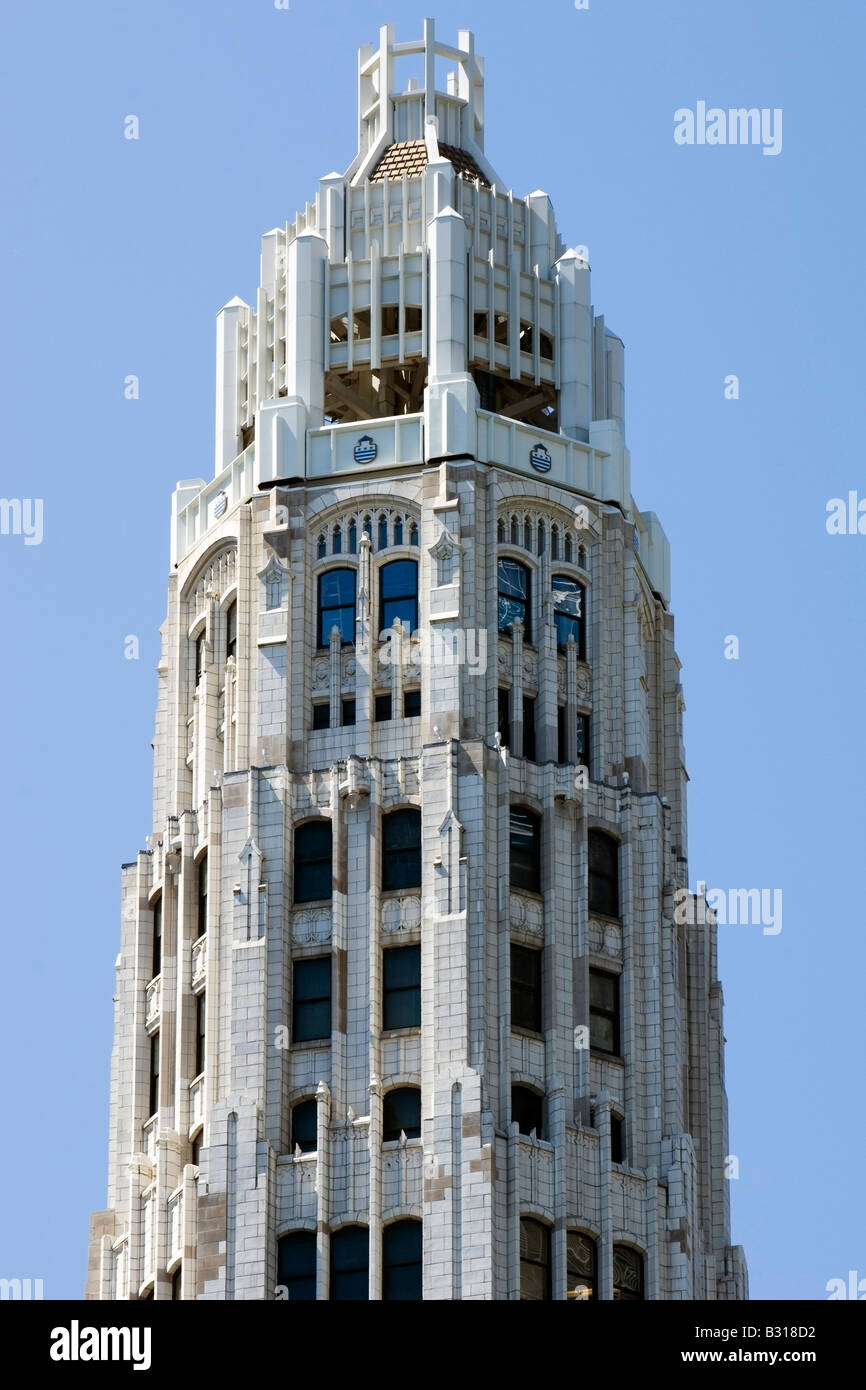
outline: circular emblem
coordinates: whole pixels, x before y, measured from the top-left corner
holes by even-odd
[[[545,473],[550,470],[552,462],[551,456],[548,450],[542,443],[530,450],[530,461],[533,467],[537,471]]]
[[[224,514],[227,508],[228,502],[227,494],[223,490],[217,497],[214,504],[214,517],[218,519]]]
[[[362,464],[368,463],[372,461],[376,458],[378,451],[378,447],[374,439],[370,436],[365,434],[359,439],[354,448],[353,453],[355,461]]]

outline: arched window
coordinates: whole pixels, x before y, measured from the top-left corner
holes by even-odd
[[[421,1128],[421,1093],[419,1087],[400,1087],[387,1092],[383,1099],[383,1143],[400,1139],[401,1132],[405,1134],[407,1139],[420,1138]]]
[[[322,819],[304,823],[296,828],[294,843],[294,903],[301,903],[332,898],[332,826],[330,821]]]
[[[519,545],[519,524],[516,515],[512,515],[510,526],[510,540],[513,545]]]
[[[196,998],[196,1011],[195,1015],[196,1023],[195,1046],[195,1076],[201,1075],[205,1068],[206,1046],[206,995],[203,990]]]
[[[226,613],[226,658],[236,658],[237,638],[237,602],[232,602]]]
[[[355,599],[356,575],[354,569],[332,569],[319,576],[318,587],[318,647],[328,647],[332,627],[337,627],[344,643],[355,643]]]
[[[327,552],[326,549],[326,540],[324,534],[320,534],[317,543],[317,559],[325,558]]]
[[[418,808],[408,807],[393,811],[382,819],[382,891],[421,887],[421,812]]]
[[[330,1299],[336,1301],[366,1301],[369,1296],[369,1232],[365,1226],[346,1226],[333,1233],[331,1240],[331,1266]]]
[[[338,555],[342,553],[342,529],[338,524],[334,529],[332,535],[332,553]]]
[[[544,553],[545,545],[545,536],[544,523],[539,520],[537,528],[537,553],[540,555]]]
[[[291,1109],[291,1135],[290,1150],[293,1154],[298,1147],[304,1153],[315,1152],[317,1148],[317,1102],[314,1097],[297,1102]]]
[[[405,631],[412,632],[418,627],[418,563],[413,560],[397,560],[384,565],[380,571],[380,631],[385,631],[393,625],[395,618],[399,618]]]
[[[517,1122],[520,1133],[526,1135],[534,1133],[538,1139],[544,1138],[543,1127],[543,1097],[528,1087],[518,1084],[511,1087],[511,1120]]]
[[[567,563],[571,563],[573,559],[573,544],[571,534],[566,531],[564,542],[564,559]]]
[[[197,864],[197,933],[199,937],[205,934],[207,930],[208,886],[208,857],[206,852]]]
[[[510,883],[512,887],[540,893],[541,865],[541,823],[538,815],[524,807],[512,806],[510,812]]]
[[[550,1256],[550,1229],[537,1220],[523,1217],[520,1222],[520,1301],[546,1301],[551,1299]]]
[[[594,1301],[597,1296],[597,1249],[596,1242],[584,1233],[576,1231],[567,1231],[567,1298]]]
[[[578,548],[578,556],[577,560],[578,566],[582,569],[586,570],[586,564],[587,558],[585,546],[581,545]]]
[[[504,519],[500,517],[497,523],[497,539],[498,543],[503,543],[505,540],[505,524]]]
[[[419,546],[419,534],[417,525],[413,522],[410,527],[409,534],[409,542],[411,546]]]
[[[614,838],[599,829],[591,829],[588,835],[589,911],[612,917],[619,917],[618,844]]]
[[[529,519],[524,520],[523,535],[523,548],[530,552],[532,548],[532,528]]]
[[[501,632],[508,631],[518,618],[523,625],[526,640],[531,641],[530,583],[531,577],[527,567],[511,559],[501,558],[498,565],[498,627]]]
[[[585,654],[584,631],[585,590],[578,582],[565,575],[553,575],[554,617],[557,633],[557,646],[566,647],[570,635],[577,644],[579,657],[583,659]]]
[[[311,1231],[301,1231],[285,1235],[278,1241],[278,1262],[277,1283],[287,1290],[289,1303],[316,1300],[316,1234]]]
[[[357,553],[357,527],[355,519],[351,518],[348,529],[348,549],[349,553],[353,554]]]
[[[388,523],[386,514],[382,513],[379,517],[378,522],[378,548],[381,550],[388,547]]]
[[[554,524],[551,529],[551,559],[556,560],[560,559],[559,548],[559,530],[558,526]]]
[[[423,1272],[423,1230],[421,1220],[408,1219],[387,1225],[383,1232],[383,1278],[382,1297],[384,1301],[418,1301],[422,1300]]]
[[[644,1297],[643,1257],[631,1247],[620,1245],[613,1245],[613,1299],[623,1301],[641,1301]]]
[[[195,641],[195,686],[199,684],[205,668],[206,644],[206,631],[203,627]]]
[[[162,957],[162,895],[160,894],[152,905],[153,927],[152,950],[152,968],[151,977],[154,978],[161,973]]]
[[[397,516],[394,521],[394,545],[403,545],[403,522],[402,517]]]

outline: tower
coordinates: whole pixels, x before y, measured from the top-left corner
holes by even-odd
[[[145,850],[124,867],[112,1068],[108,1207],[93,1218],[87,1297],[239,1299],[733,1299],[747,1296],[743,1251],[730,1245],[721,997],[712,914],[688,895],[681,689],[673,642],[667,541],[656,516],[635,506],[624,434],[623,344],[592,309],[588,260],[562,243],[547,194],[514,197],[484,155],[483,65],[468,31],[443,44],[428,20],[420,42],[397,42],[390,26],[359,57],[359,151],[345,175],[329,174],[295,222],[264,235],[256,305],[233,299],[218,315],[215,474],[179,483],[173,498],[171,566],[156,718],[153,827]]]

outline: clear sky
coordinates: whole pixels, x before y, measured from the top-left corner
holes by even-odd
[[[783,930],[771,936],[758,925],[720,927],[732,1148],[741,1170],[732,1187],[734,1239],[747,1247],[753,1298],[824,1299],[827,1280],[866,1273],[862,1180],[864,1146],[863,819],[866,535],[827,535],[827,500],[866,492],[863,437],[864,7],[860,0],[653,0],[540,0],[443,0],[433,11],[444,37],[470,27],[487,62],[487,154],[515,192],[548,191],[567,244],[590,247],[595,308],[627,344],[627,432],[638,504],[658,513],[672,544],[673,604],[687,703],[691,884],[783,890]],[[165,613],[170,495],[177,479],[213,474],[214,314],[234,294],[254,298],[260,235],[301,208],[325,173],[348,166],[356,149],[356,50],[390,20],[413,39],[428,8],[391,0],[294,0],[282,11],[270,0],[19,4],[5,11],[2,68],[3,193],[2,497],[44,500],[42,544],[0,534],[3,914],[0,1028],[3,1141],[0,1147],[0,1277],[43,1277],[46,1297],[79,1297],[84,1285],[89,1211],[104,1206],[113,964],[119,944],[119,864],[134,857],[148,831],[158,629]],[[782,150],[674,143],[674,112],[706,106],[782,109]],[[140,376],[140,400],[124,400],[124,377]],[[124,140],[124,117],[139,116],[140,140]],[[139,637],[140,660],[124,659],[127,636]],[[727,375],[739,376],[739,400],[724,398]],[[726,637],[739,638],[739,660],[725,659]]]

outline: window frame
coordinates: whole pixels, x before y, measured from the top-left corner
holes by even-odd
[[[619,921],[621,917],[620,874],[620,841],[607,831],[599,827],[590,827],[587,836],[588,913]],[[612,847],[615,866],[611,872],[609,866],[599,867],[598,859],[600,850],[609,851]],[[612,904],[614,911],[609,910]]]
[[[508,554],[498,553],[497,558],[497,627],[499,635],[508,636],[513,635],[511,631],[517,616],[521,616],[524,641],[532,646],[532,618],[533,572],[530,566]],[[518,596],[504,588],[502,567],[507,564],[514,566],[526,576],[526,588],[525,597]],[[502,606],[504,601],[510,607],[516,607],[521,610],[521,614],[514,614],[508,622],[503,622],[505,611]]]
[[[391,1087],[384,1093],[382,1101],[382,1142],[386,1143],[399,1141],[401,1132],[405,1132],[408,1140],[421,1138],[421,1090],[419,1086],[408,1084]],[[417,1124],[400,1124],[397,1128],[397,1116],[388,1116],[389,1108],[395,1108],[398,1096],[404,1098],[411,1095],[414,1108],[417,1103]],[[389,1118],[393,1121],[389,1125]]]
[[[354,645],[356,633],[357,607],[357,567],[342,565],[335,566],[331,565],[319,572],[316,578],[316,626],[317,650],[327,650],[330,645],[330,631],[335,626],[340,628],[342,645]],[[352,595],[351,604],[346,602],[323,604],[322,584],[330,578],[338,574],[352,576]],[[343,622],[329,622],[327,633],[324,628],[325,614],[346,614],[351,608],[351,637],[343,635]]]
[[[288,1303],[304,1301],[316,1301],[317,1293],[317,1239],[315,1231],[302,1230],[284,1232],[277,1240],[277,1285],[288,1289]],[[282,1266],[283,1249],[288,1248],[291,1241],[295,1250],[303,1250],[309,1267],[306,1272],[287,1275]],[[300,1295],[292,1290],[293,1283],[303,1283],[306,1291]],[[313,1292],[310,1297],[310,1286]]]
[[[569,1238],[573,1236],[578,1237],[587,1243],[592,1253],[592,1273],[590,1281],[586,1286],[590,1289],[589,1298],[585,1301],[598,1301],[598,1241],[584,1230],[570,1229],[566,1233],[566,1274],[567,1300],[577,1300],[577,1284],[572,1290],[571,1277],[573,1273],[585,1281],[586,1277],[583,1272],[575,1269],[574,1265],[570,1265]]]
[[[420,1301],[423,1297],[423,1223],[420,1219],[412,1217],[404,1217],[386,1224],[382,1231],[382,1301]],[[388,1246],[394,1242],[394,1236],[398,1231],[403,1235],[410,1227],[417,1228],[419,1249],[416,1257],[411,1260],[389,1258]],[[393,1290],[396,1272],[404,1270],[418,1271],[413,1275],[413,1289],[418,1289],[407,1297],[395,1297]],[[398,1273],[396,1277],[397,1282],[400,1277]]]
[[[332,1011],[333,992],[332,977],[333,956],[329,953],[297,958],[292,963],[292,1008],[291,1031],[292,1043],[301,1046],[315,1045],[330,1041],[333,1024]],[[327,982],[327,993],[298,998],[298,975],[311,965],[322,961],[328,961]],[[326,1032],[300,1034],[299,1021],[299,1005],[322,1005],[327,1001],[328,1008],[328,1027]]]
[[[620,976],[614,972],[590,965],[589,972],[588,1006],[590,1037],[590,1051],[595,1052],[607,1057],[621,1057],[621,1001]],[[603,978],[613,982],[613,991],[614,1003],[612,1009],[592,1002],[592,983],[594,977]],[[593,1016],[612,1023],[613,1049],[609,1050],[598,1043],[598,1034],[593,1035]]]
[[[204,1073],[206,1061],[206,991],[202,990],[195,997],[195,1057],[194,1062],[195,1068],[194,1077],[198,1077]]]
[[[381,889],[383,893],[394,892],[406,892],[420,890],[423,878],[421,809],[413,805],[404,805],[393,808],[382,816],[381,827]],[[395,844],[389,843],[400,825],[407,825],[417,823],[417,846],[414,840],[408,844]],[[401,857],[410,855],[413,859],[404,861]]]
[[[509,953],[510,1015],[511,1029],[530,1033],[537,1036],[543,1035],[544,1027],[543,972],[543,948],[530,947],[511,940]],[[524,961],[528,965],[532,959],[532,971],[520,971],[515,967]],[[516,1007],[516,1003],[521,1000],[524,1006],[528,1003],[530,1007]],[[522,978],[523,974],[530,975],[529,979]]]
[[[329,1299],[333,1301],[369,1301],[369,1228],[353,1222],[341,1227],[331,1233],[330,1248],[330,1278]],[[355,1244],[358,1250],[366,1250],[366,1264],[357,1263],[356,1268],[337,1269],[335,1257],[348,1232],[357,1233],[364,1232],[365,1242],[356,1240]],[[354,1275],[365,1275],[365,1292],[362,1298],[354,1295],[347,1298],[335,1295],[340,1275]]]
[[[409,604],[413,606],[413,614],[410,627],[400,617],[402,629],[407,635],[417,630],[419,615],[419,562],[412,556],[396,556],[377,566],[377,575],[379,602],[379,633],[386,633],[392,629],[394,618],[389,622],[385,621],[386,606],[390,604]],[[401,565],[413,566],[414,576],[414,590],[386,595],[386,574]]]
[[[420,944],[409,944],[401,946],[383,947],[382,976],[382,1032],[420,1028],[422,1015],[421,984],[421,953]],[[413,952],[412,961],[417,960],[417,983],[389,982],[389,972],[396,969],[398,955],[406,964],[409,960],[408,952]],[[417,995],[417,1008],[413,1009],[413,1021],[395,1021],[392,1011],[408,994]]]
[[[544,1095],[524,1082],[513,1082],[511,1086],[510,1113],[512,1122],[517,1121],[519,1134],[529,1138],[534,1129],[536,1139],[545,1140]],[[524,1128],[523,1121],[531,1108],[532,1115],[528,1117],[536,1122]],[[523,1107],[526,1102],[526,1109],[523,1115],[519,1113]],[[527,1104],[531,1097],[532,1105]]]
[[[578,658],[581,662],[586,660],[586,637],[587,593],[586,586],[576,577],[560,572],[551,575],[551,585],[554,596],[553,616],[557,639],[557,651],[567,650],[568,632],[575,636]],[[570,586],[569,591],[577,590],[580,595],[580,614],[576,616],[561,605],[556,604],[557,579]],[[563,629],[560,625],[559,618],[569,625],[576,624],[576,633],[571,625],[563,636]]]
[[[290,1107],[290,1142],[289,1151],[293,1156],[299,1146],[302,1154],[317,1152],[317,1138],[318,1118],[317,1101],[315,1096],[306,1096],[298,1099]],[[296,1137],[296,1131],[297,1123],[296,1116],[303,1108],[305,1120],[312,1114],[313,1120],[312,1129],[313,1137],[312,1144],[306,1136],[301,1143]]]
[[[532,808],[520,803],[512,803],[509,808],[509,889],[533,893],[541,895],[542,867],[542,816]],[[531,829],[530,846],[516,845],[515,823],[521,816],[525,818],[525,829]]]
[[[612,1257],[613,1285],[613,1301],[645,1301],[645,1257],[643,1253],[631,1246],[620,1242],[613,1244]],[[638,1292],[627,1291],[623,1292],[621,1283],[617,1283],[616,1276],[617,1258],[624,1254],[632,1257],[636,1264],[638,1275]]]
[[[533,1215],[520,1215],[520,1253],[519,1257],[520,1275],[520,1301],[552,1301],[552,1246],[550,1226]],[[524,1231],[533,1226],[544,1233],[544,1256],[542,1260],[535,1260],[524,1254]],[[544,1271],[544,1292],[541,1299],[525,1297],[524,1269],[527,1265]]]
[[[292,861],[292,905],[300,905],[312,902],[331,901],[333,896],[333,824],[326,816],[299,822],[294,826]],[[327,877],[329,889],[328,894],[306,895],[306,889],[300,889],[305,895],[299,897],[299,882],[298,867],[302,869],[301,880],[305,876],[304,871],[308,872],[311,879],[315,880],[317,867],[327,865]],[[310,853],[304,850],[304,841],[312,839],[314,832],[323,840],[316,853]],[[299,853],[299,839],[304,856]],[[327,837],[327,853],[323,848]]]

